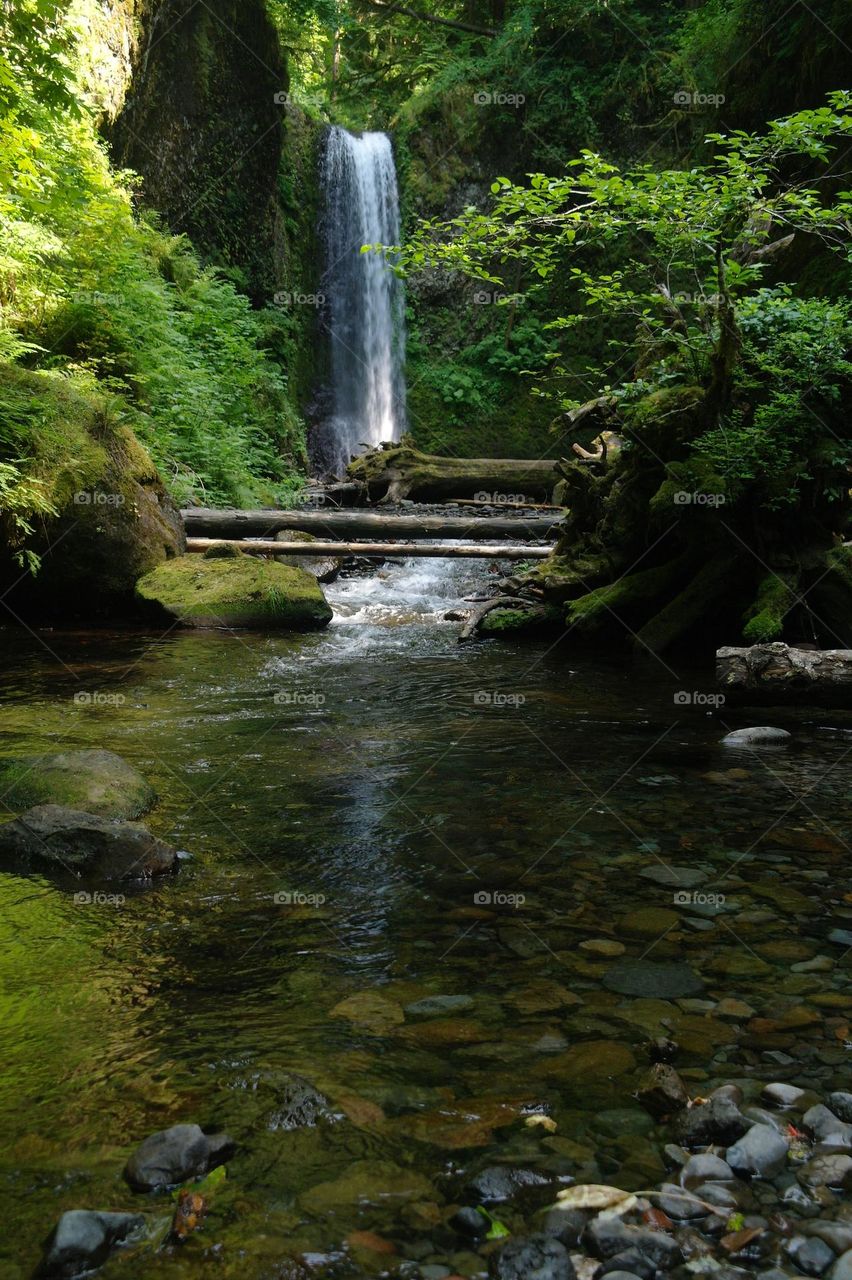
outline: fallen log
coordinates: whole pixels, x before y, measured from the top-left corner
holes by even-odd
[[[381,513],[362,510],[252,510],[189,508],[181,512],[188,536],[224,539],[271,536],[283,530],[296,530],[314,533],[328,538],[355,539],[360,537],[397,539],[408,538],[453,538],[470,540],[507,538],[519,542],[527,538],[538,541],[557,536],[560,522],[558,517],[543,516],[517,517],[454,517]]]
[[[348,477],[365,485],[371,500],[388,503],[410,498],[419,501],[441,501],[453,498],[480,497],[495,504],[507,501],[549,501],[558,478],[553,459],[471,459],[440,457],[423,453],[406,440],[364,454],[353,460],[347,470]]]
[[[716,653],[716,681],[730,702],[750,705],[805,704],[835,707],[852,707],[852,650],[826,650],[792,647],[780,642],[744,647],[722,647]]]
[[[461,544],[432,543],[354,542],[331,541],[293,542],[259,539],[219,539],[192,537],[187,539],[187,552],[202,553],[215,546],[237,546],[241,551],[253,554],[271,554],[279,556],[351,556],[371,558],[401,558],[418,557],[441,558],[477,558],[495,560],[520,560],[545,558],[553,552],[551,546],[499,544],[487,545],[479,543]]]

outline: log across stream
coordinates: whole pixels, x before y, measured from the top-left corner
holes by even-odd
[[[446,558],[450,559],[467,558],[518,560],[545,558],[551,553],[551,546],[477,543],[465,544],[434,543],[356,542],[328,541],[292,542],[261,539],[242,540],[207,538],[187,538],[187,552],[203,553],[213,547],[226,545],[237,546],[245,552],[292,556],[316,557],[321,556],[353,556],[382,559],[392,557]]]
[[[500,539],[543,541],[557,536],[561,519],[553,516],[488,516],[484,515],[456,516],[416,513],[383,513],[358,509],[321,511],[258,509],[253,510],[190,508],[181,512],[188,535],[192,538],[238,539],[252,537],[271,537],[280,531],[297,530],[335,539],[397,540],[406,538],[453,539],[474,541]]]

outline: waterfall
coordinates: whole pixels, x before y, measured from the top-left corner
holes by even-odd
[[[405,417],[403,288],[380,253],[360,253],[363,244],[398,244],[400,235],[399,204],[393,151],[387,134],[367,131],[358,137],[335,125],[328,132],[321,175],[324,196],[325,266],[322,289],[330,338],[330,382],[328,412],[320,428],[317,452],[320,463],[340,475],[353,454],[401,436]]]

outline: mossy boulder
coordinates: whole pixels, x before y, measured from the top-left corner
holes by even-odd
[[[157,794],[137,769],[111,751],[94,749],[38,755],[0,760],[0,796],[8,809],[21,810],[44,804],[60,805],[104,817],[125,819],[138,817],[153,806]]]
[[[214,627],[304,631],[325,627],[331,619],[332,612],[315,578],[303,569],[240,554],[236,556],[209,558],[187,555],[161,565],[137,583],[137,597],[155,614],[191,627]]]
[[[149,455],[126,424],[118,423],[114,404],[109,397],[73,384],[70,380],[4,365],[0,367],[0,419],[7,418],[22,439],[18,447],[26,458],[26,480],[38,485],[53,514],[29,522],[35,527],[24,545],[41,559],[37,575],[22,571],[14,530],[0,521],[0,592],[15,617],[65,622],[82,616],[86,621],[133,612],[135,581],[163,561],[185,550],[185,535],[180,517]]]

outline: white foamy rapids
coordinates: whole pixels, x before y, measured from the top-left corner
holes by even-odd
[[[482,594],[491,576],[487,561],[413,558],[398,562],[387,562],[368,575],[340,579],[325,589],[328,600],[335,613],[329,634],[359,646],[402,647],[411,641],[411,628],[427,627],[431,630],[437,624],[443,624],[447,611],[473,608],[464,598]],[[447,623],[453,631],[459,626]]]

